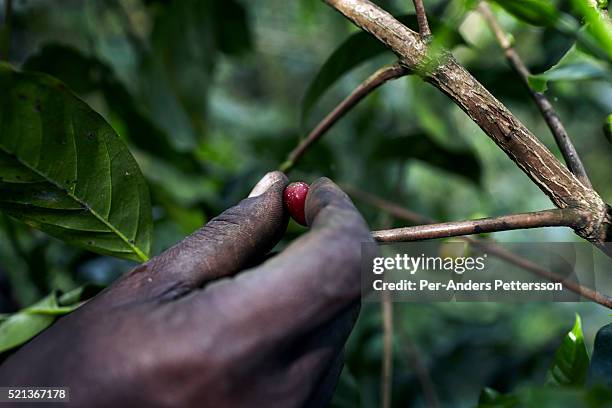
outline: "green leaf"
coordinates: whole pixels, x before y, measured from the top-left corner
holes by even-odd
[[[557,385],[581,385],[585,382],[589,365],[589,358],[584,340],[580,316],[576,313],[576,319],[573,329],[565,336],[561,345],[556,351],[554,360],[547,374],[547,383]]]
[[[129,259],[145,261],[149,253],[152,222],[148,188],[138,166],[125,145],[110,126],[95,112],[68,90],[62,82],[45,75],[15,71],[3,63],[0,67],[0,88],[3,94],[0,104],[0,210],[29,225],[74,245],[99,253]]]
[[[383,159],[415,159],[426,163],[438,168],[464,177],[479,185],[481,174],[481,166],[479,160],[473,152],[466,150],[452,150],[440,144],[429,137],[424,133],[417,133],[399,137],[391,138],[381,138],[379,143],[372,153],[372,158]]]
[[[573,46],[561,59],[558,63],[545,72],[538,74],[529,76],[528,81],[531,88],[539,92],[546,92],[549,81],[575,81],[610,78],[610,72],[601,62],[582,52]]]
[[[37,308],[44,309],[58,307],[56,293],[52,293],[30,307],[9,316],[0,322],[0,352],[4,352],[20,345],[26,342],[52,324],[55,319],[54,315],[31,313],[29,311]]]
[[[0,315],[0,353],[18,346],[24,343],[32,338],[52,324],[56,317],[70,313],[82,305],[82,301],[92,296],[100,291],[101,287],[88,284],[77,288],[60,296],[54,291],[39,301],[28,307],[13,314],[4,315]]]
[[[379,42],[366,32],[361,31],[352,35],[339,46],[325,62],[307,89],[302,105],[302,121],[306,120],[313,107],[321,97],[336,81],[353,69],[368,60],[390,51]],[[439,22],[435,19],[430,19],[430,26],[433,33],[441,39],[442,44],[447,47],[451,47],[461,44],[465,44],[465,41],[459,32]],[[401,22],[409,27],[417,29],[418,25],[415,15],[404,15],[396,18]]]
[[[554,26],[559,18],[560,14],[559,12],[551,2],[547,0],[495,0],[500,6],[515,17],[529,24],[539,26]]]

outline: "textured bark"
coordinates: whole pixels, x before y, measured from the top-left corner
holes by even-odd
[[[611,221],[606,205],[598,194],[591,188],[583,184],[499,101],[447,52],[428,53],[427,44],[419,35],[402,24],[387,12],[366,0],[323,0],[344,15],[359,27],[373,35],[396,54],[403,65],[414,72],[446,94],[515,162],[552,201],[559,208],[572,208],[581,210],[587,215],[581,224],[575,226],[576,233],[589,241],[600,243],[607,240]]]
[[[499,24],[492,11],[485,1],[481,1],[478,6],[479,11],[491,29],[498,43],[503,50],[504,54],[510,65],[518,75],[537,106],[553,135],[569,169],[587,187],[592,188],[591,184],[584,166],[566,130],[551,103],[545,95],[532,89],[528,81],[530,73],[527,67],[519,55],[514,48],[510,39]]]

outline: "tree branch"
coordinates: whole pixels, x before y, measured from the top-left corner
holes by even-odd
[[[568,207],[584,210],[588,216],[583,225],[575,227],[577,234],[592,242],[600,244],[606,240],[612,223],[606,204],[596,192],[579,181],[517,118],[447,52],[433,54],[429,54],[426,42],[417,34],[402,24],[388,13],[366,0],[323,0],[344,15],[358,26],[371,34],[398,55],[401,64],[420,75],[423,79],[436,87],[448,96],[514,161],[551,200],[559,209]]]
[[[561,226],[570,227],[583,223],[583,214],[577,210],[569,209],[552,209],[542,211],[493,217],[474,220],[441,223],[377,231],[372,232],[373,237],[380,242],[401,242],[421,240],[442,238],[492,232],[545,227],[557,227]]]
[[[288,156],[286,161],[279,167],[279,171],[288,172],[296,164],[310,146],[314,143],[324,134],[340,119],[357,104],[364,98],[376,89],[388,81],[399,78],[408,74],[408,70],[398,64],[394,64],[387,67],[382,68],[374,73],[363,82],[348,96],[325,117],[298,145]]]
[[[511,42],[507,35],[499,24],[488,4],[484,1],[480,1],[478,7],[479,11],[493,32],[498,43],[503,50],[506,58],[511,66],[519,76],[525,86],[534,100],[554,137],[559,148],[569,169],[586,186],[591,187],[591,184],[583,164],[566,130],[552,105],[545,95],[532,89],[528,81],[530,73],[523,61],[513,47]]]
[[[416,14],[419,29],[419,33],[427,42],[431,36],[431,32],[429,26],[423,2],[423,0],[413,0],[413,2]]]
[[[568,281],[562,276],[543,268],[537,264],[502,248],[494,243],[486,242],[482,240],[465,236],[457,237],[468,243],[474,247],[482,251],[486,250],[489,253],[509,263],[524,269],[553,282],[560,282],[569,290],[605,307],[612,309],[612,298],[589,288],[583,286],[575,282]],[[343,185],[342,188],[350,195],[369,204],[389,213],[394,216],[412,223],[435,222],[432,218],[404,209],[398,205],[371,194],[352,187]]]

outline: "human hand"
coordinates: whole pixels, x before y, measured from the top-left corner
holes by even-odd
[[[14,354],[0,368],[0,386],[68,386],[71,391],[71,405],[82,407],[136,406],[225,407],[293,407],[325,405],[331,396],[341,368],[343,346],[357,316],[360,294],[360,243],[372,241],[368,227],[347,196],[328,179],[320,179],[312,184],[306,203],[306,217],[311,230],[292,243],[280,254],[260,263],[280,239],[286,228],[288,217],[282,203],[282,194],[288,180],[282,173],[274,172],[263,177],[248,198],[218,216],[201,229],[157,257],[134,269],[78,310],[61,319]]]

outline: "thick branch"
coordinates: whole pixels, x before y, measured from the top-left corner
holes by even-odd
[[[409,69],[419,72],[423,78],[445,93],[514,161],[553,202],[559,208],[570,207],[585,210],[590,216],[583,225],[576,228],[577,233],[584,238],[597,243],[605,242],[607,229],[605,224],[611,222],[607,217],[605,204],[596,192],[579,181],[517,118],[449,54],[428,55],[426,42],[417,34],[402,24],[388,13],[366,0],[323,0],[360,27],[374,36],[399,56],[401,63]]]
[[[486,218],[474,220],[433,224],[377,231],[372,232],[373,237],[380,242],[401,242],[450,237],[492,232],[545,227],[556,227],[561,226],[572,227],[583,222],[583,214],[576,210],[568,209],[552,209],[543,211]]]
[[[428,22],[425,9],[424,7],[423,0],[413,0],[416,15],[419,29],[419,33],[426,41],[431,37],[431,33]]]
[[[478,7],[480,12],[494,34],[498,43],[503,50],[506,58],[511,66],[519,76],[537,105],[550,130],[554,137],[568,167],[572,173],[576,175],[581,182],[591,188],[591,184],[583,164],[566,130],[552,105],[545,95],[532,89],[528,81],[530,73],[527,67],[514,48],[510,40],[502,28],[499,24],[492,11],[486,2],[481,1]]]
[[[315,142],[349,111],[364,98],[376,89],[388,81],[399,78],[408,74],[408,70],[398,64],[394,64],[390,66],[382,68],[374,73],[363,82],[348,96],[326,116],[290,154],[287,159],[279,168],[280,171],[287,172],[293,167],[311,145]]]
[[[485,251],[509,263],[524,269],[544,278],[554,282],[560,282],[568,289],[592,301],[608,308],[612,309],[612,298],[572,281],[568,281],[562,276],[548,270],[531,261],[521,257],[493,243],[478,239],[466,236],[457,237],[468,243],[472,246],[481,251]],[[348,194],[389,213],[394,216],[412,223],[435,222],[432,218],[404,209],[398,205],[371,194],[362,191],[349,186],[341,186]]]

